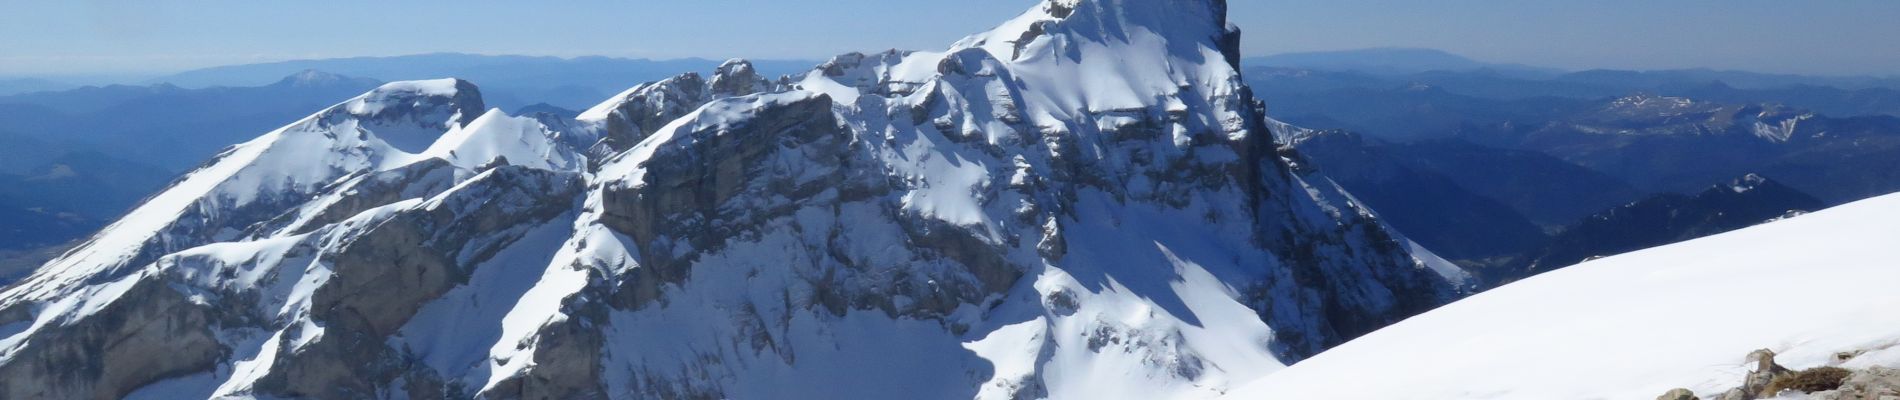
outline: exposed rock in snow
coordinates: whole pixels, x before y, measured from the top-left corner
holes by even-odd
[[[1793,374],[1795,372],[1775,362],[1775,352],[1768,349],[1761,349],[1749,353],[1746,360],[1757,365],[1746,376],[1741,387],[1724,394],[1720,400],[1749,400],[1775,396],[1769,392],[1770,385],[1776,380]]]
[[[573,398],[1202,398],[1458,296],[1466,275],[1390,231],[1325,178],[1289,167],[1236,68],[1238,36],[1219,1],[1054,0],[945,51],[842,55],[801,77],[768,82],[743,61],[728,62],[707,79],[693,73],[633,88],[567,121],[484,112],[472,86],[455,80],[395,83],[231,150],[141,207],[120,224],[0,298],[0,393],[28,397]],[[137,372],[104,368],[100,355],[142,354]],[[70,373],[48,368],[76,360],[91,362]]]
[[[1874,367],[1857,371],[1847,379],[1840,389],[1815,393],[1811,393],[1811,399],[1818,400],[1884,400],[1900,398],[1900,369],[1885,367]]]
[[[1699,400],[1701,399],[1688,389],[1678,388],[1669,391],[1662,395],[1657,397],[1656,400]]]

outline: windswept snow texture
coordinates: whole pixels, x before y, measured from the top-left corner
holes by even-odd
[[[1697,240],[1587,262],[1479,294],[1365,336],[1257,381],[1227,397],[1234,399],[1648,399],[1674,388],[1689,388],[1706,399],[1739,385],[1753,364],[1742,359],[1754,349],[1775,350],[1778,362],[1794,370],[1834,364],[1835,353],[1865,351],[1842,364],[1851,368],[1900,365],[1900,268],[1894,261],[1900,259],[1900,195],[1889,195],[1798,217]]]
[[[944,51],[841,55],[802,76],[768,80],[743,60],[631,88],[571,120],[485,111],[473,85],[457,80],[398,82],[234,148],[142,206],[112,229],[0,296],[0,398],[224,397],[247,398],[981,398],[1205,398],[1460,295],[1468,275],[1389,230],[1330,181],[1289,165],[1236,68],[1238,36],[1221,1],[1054,0]]]

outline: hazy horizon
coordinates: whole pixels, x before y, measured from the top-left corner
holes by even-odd
[[[968,34],[982,31],[1036,4],[1030,0],[976,0],[954,3],[845,0],[813,4],[748,0],[730,0],[715,9],[702,3],[581,1],[498,10],[490,7],[452,7],[438,0],[386,4],[357,0],[320,4],[256,3],[216,0],[192,4],[97,0],[74,2],[10,2],[11,13],[0,15],[0,35],[36,39],[0,42],[0,77],[150,77],[209,67],[295,60],[447,53],[570,57],[589,56],[658,59],[705,58],[801,59],[822,60],[839,53],[894,48],[924,50],[941,48]],[[1376,48],[1419,48],[1440,50],[1488,63],[1511,63],[1568,70],[1607,69],[1657,70],[1697,68],[1814,75],[1900,76],[1900,40],[1868,40],[1900,37],[1900,2],[1853,0],[1807,3],[1764,0],[1652,2],[1633,0],[1583,2],[1549,1],[1506,3],[1460,0],[1419,4],[1394,0],[1301,1],[1295,0],[1231,1],[1230,19],[1246,32],[1243,48],[1247,56]],[[382,10],[377,13],[349,13],[336,10]]]

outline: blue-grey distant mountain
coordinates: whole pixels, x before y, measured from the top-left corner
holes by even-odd
[[[1821,113],[1840,116],[1881,115],[1900,116],[1900,89],[1881,87],[1853,89],[1806,84],[1760,89],[1749,89],[1733,86],[1721,80],[1697,84],[1673,84],[1660,87],[1656,92],[1665,94],[1719,102],[1738,103],[1764,102],[1794,105]]]
[[[1463,188],[1504,203],[1542,227],[1549,228],[1568,224],[1585,215],[1642,197],[1646,193],[1633,187],[1622,179],[1571,163],[1540,152],[1482,146],[1455,139],[1435,139],[1394,145],[1393,154],[1417,169],[1431,171],[1448,177]]]
[[[22,93],[42,91],[61,90],[72,88],[73,85],[46,79],[36,78],[5,78],[0,80],[0,95],[8,95]]]
[[[89,233],[98,227],[96,221],[85,219],[74,214],[23,205],[20,201],[0,195],[0,251],[22,251],[55,244]]]
[[[1601,69],[1573,72],[1555,79],[1561,81],[1597,84],[1609,86],[1654,88],[1677,84],[1719,82],[1745,89],[1768,89],[1802,85],[1832,87],[1850,90],[1874,88],[1900,89],[1900,78],[1890,77],[1846,76],[1821,76],[1763,73],[1743,71],[1705,69],[1690,69],[1643,71],[1613,70]]]
[[[1391,81],[1363,81],[1366,75],[1301,75],[1288,70],[1278,74],[1260,73],[1250,75],[1249,80],[1268,105],[1268,113],[1274,117],[1293,124],[1315,128],[1342,128],[1385,140],[1406,141],[1444,137],[1468,124],[1524,124],[1558,118],[1573,109],[1583,107],[1589,100],[1564,97],[1540,97],[1509,100],[1465,95],[1437,85]],[[1326,121],[1340,124],[1330,126]]]
[[[1396,229],[1445,258],[1461,264],[1476,266],[1503,264],[1509,258],[1542,245],[1546,238],[1543,231],[1511,206],[1468,189],[1456,180],[1428,167],[1408,145],[1382,142],[1345,131],[1316,131],[1297,141],[1294,147],[1305,159],[1370,207]],[[1502,164],[1493,166],[1502,170],[1522,170],[1525,164]]]
[[[100,225],[99,221],[88,219],[69,213],[23,206],[17,201],[0,194],[0,286],[7,285],[30,272],[34,268],[52,258],[62,248],[61,243],[90,233]]]
[[[49,157],[80,149],[94,150],[127,160],[176,171],[186,169],[225,146],[261,131],[268,131],[309,112],[332,105],[335,101],[380,85],[376,80],[311,71],[295,71],[262,86],[189,89],[167,84],[144,86],[115,85],[54,92],[42,92],[0,97],[0,121],[6,121],[6,129],[15,135],[57,145],[61,149],[40,156]],[[38,160],[10,167],[28,169],[46,160]]]
[[[120,159],[98,152],[82,151],[62,155],[24,174],[0,174],[0,195],[13,200],[17,206],[70,213],[92,220],[109,220],[125,212],[130,206],[161,187],[174,176],[174,172],[166,169]]]
[[[1900,190],[1900,176],[1889,172],[1891,155],[1900,154],[1900,118],[1889,116],[1834,117],[1798,108],[1769,104],[1732,104],[1668,96],[1638,95],[1600,101],[1565,113],[1564,117],[1533,123],[1466,124],[1455,136],[1486,145],[1541,152],[1617,177],[1650,191],[1694,191],[1710,182],[1756,172],[1783,179],[1783,183],[1837,205]]]
[[[184,72],[154,80],[184,87],[251,86],[266,84],[286,75],[311,69],[388,81],[427,79],[453,77],[482,82],[488,104],[510,109],[543,102],[567,108],[583,108],[635,84],[668,78],[682,71],[712,70],[722,61],[695,58],[662,60],[615,58],[594,56],[570,58],[503,55],[481,55],[454,53],[435,53],[415,55],[302,60],[215,67]],[[754,60],[762,75],[773,77],[808,71],[819,62],[806,60]]]
[[[516,109],[513,115],[532,116],[542,114],[563,119],[572,119],[576,118],[581,114],[581,110],[575,110],[552,105],[545,103],[539,103]]]
[[[160,83],[151,85],[132,85],[116,84],[100,86],[88,86],[56,91],[43,91],[0,96],[0,105],[29,105],[42,107],[65,114],[80,114],[96,112],[115,105],[141,98],[186,92],[188,90],[174,85]]]
[[[5,143],[0,148],[0,174],[23,173],[48,162],[63,152],[63,147],[49,143],[39,139],[15,133],[0,130],[0,143]]]
[[[0,161],[11,161],[14,148],[26,149],[17,153],[42,152],[31,157],[18,157],[22,160],[43,160],[41,164],[20,173],[0,172],[0,286],[11,282],[53,256],[67,244],[93,232],[123,213],[132,205],[171,179],[172,172],[160,168],[128,162],[95,152],[53,153],[57,147],[14,137],[1,136]]]
[[[1494,113],[1462,108],[1460,112],[1447,113],[1438,110],[1443,107],[1462,107],[1475,101],[1495,101],[1480,108],[1510,107],[1518,109],[1548,107],[1551,99],[1595,100],[1647,93],[1732,103],[1778,103],[1838,116],[1877,115],[1900,115],[1900,86],[1891,79],[1864,77],[1816,77],[1702,70],[1653,71],[1649,72],[1596,70],[1543,77],[1509,73],[1490,69],[1429,71],[1406,74],[1378,74],[1345,69],[1268,66],[1255,64],[1246,71],[1259,92],[1275,107],[1274,114],[1295,123],[1290,115],[1307,114],[1327,115],[1365,125],[1369,120],[1347,117],[1344,113],[1378,112],[1357,107],[1362,102],[1391,101],[1391,96],[1418,97],[1403,90],[1428,87],[1453,95],[1472,97],[1476,99],[1430,98],[1406,106],[1405,110],[1446,114],[1468,114],[1482,119]]]
[[[1353,50],[1287,53],[1247,59],[1245,65],[1260,67],[1286,67],[1360,72],[1389,75],[1394,74],[1402,75],[1431,71],[1460,71],[1487,70],[1505,72],[1515,75],[1546,76],[1558,74],[1560,70],[1518,64],[1482,62],[1441,50],[1414,48],[1374,48]]]
[[[1826,206],[1822,201],[1775,181],[1752,173],[1741,178],[1711,187],[1693,195],[1667,193],[1611,209],[1580,221],[1553,238],[1550,246],[1525,259],[1532,260],[1524,269],[1498,278],[1510,280],[1573,265],[1592,257],[1609,256],[1704,237],[1751,226],[1794,213],[1820,210]]]
[[[1648,192],[1696,190],[1710,182],[1754,172],[1781,177],[1785,183],[1834,205],[1900,190],[1900,158],[1900,99],[1900,93],[1885,89],[1846,90],[1828,87],[1801,86],[1776,89],[1742,89],[1719,84],[1662,88],[1663,94],[1635,87],[1640,81],[1613,87],[1557,79],[1537,80],[1506,78],[1478,73],[1424,73],[1401,78],[1375,76],[1366,73],[1255,67],[1247,77],[1273,117],[1302,127],[1346,129],[1386,141],[1410,142],[1454,138],[1491,147],[1541,153],[1612,176]],[[1541,223],[1567,224],[1571,219],[1606,205],[1600,203],[1563,214],[1523,213]],[[1806,108],[1803,103],[1825,106],[1842,113]]]

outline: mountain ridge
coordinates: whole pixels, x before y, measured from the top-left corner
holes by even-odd
[[[460,80],[394,82],[223,152],[95,238],[0,295],[0,392],[10,397],[463,397],[873,397],[986,398],[1131,396],[1202,397],[1452,299],[1466,291],[1471,276],[1387,228],[1331,182],[1284,159],[1237,68],[1237,30],[1226,23],[1223,1],[1053,0],[942,51],[840,55],[798,78],[770,81],[743,60],[634,87],[569,120],[546,114],[518,118],[488,108],[475,86]],[[144,366],[62,375],[46,368],[104,358]],[[140,356],[163,345],[166,358]]]

